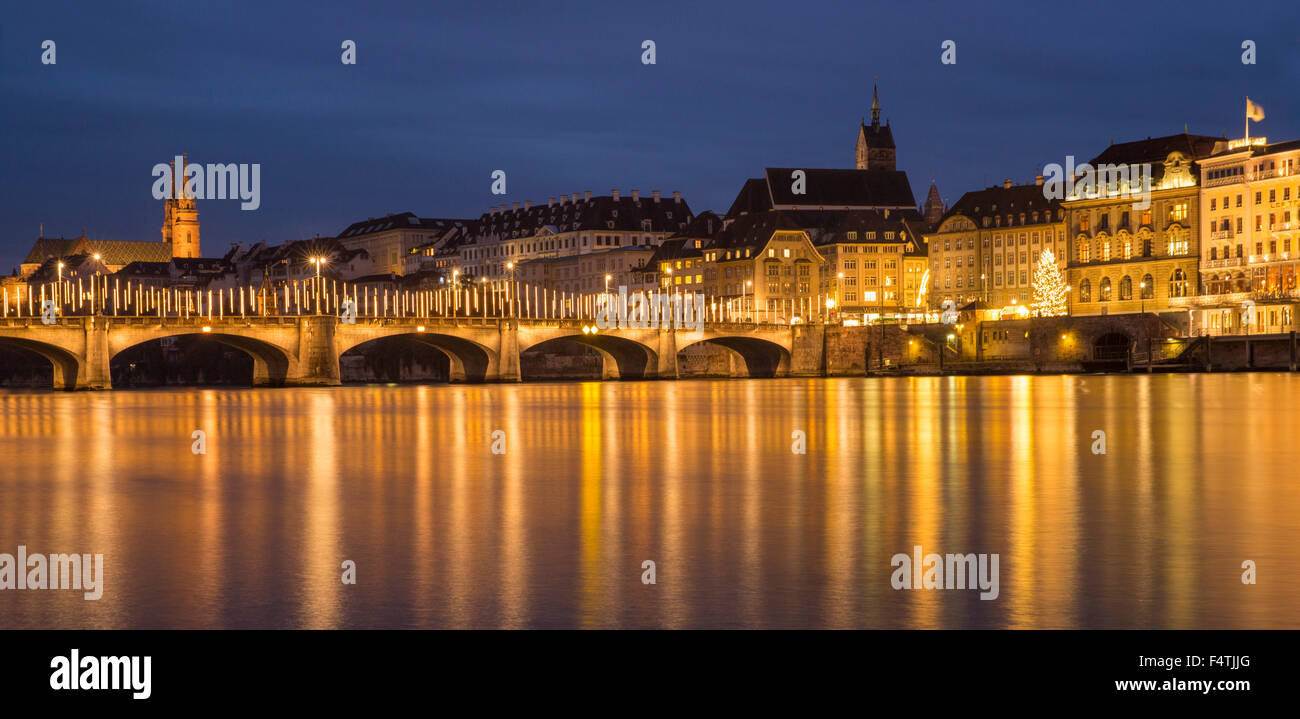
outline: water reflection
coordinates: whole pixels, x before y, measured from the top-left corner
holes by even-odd
[[[1300,627],[1295,603],[1300,485],[1296,481],[1299,380],[1288,374],[1176,376],[814,379],[261,390],[202,390],[0,395],[0,552],[103,552],[107,577],[103,600],[87,603],[78,592],[0,591],[0,627],[1167,627]],[[976,591],[896,591],[890,586],[890,557],[919,545],[927,552],[1000,554],[1000,598],[981,602]],[[1241,562],[1250,558],[1259,566],[1260,584],[1241,585]],[[190,453],[195,429],[207,432],[207,455]],[[657,585],[641,584],[644,560],[657,562]],[[1107,454],[1090,452],[1094,429],[1107,432]],[[344,560],[356,562],[358,584],[341,583]],[[807,433],[807,455],[793,452],[795,430]],[[505,454],[491,452],[496,430],[504,432]]]

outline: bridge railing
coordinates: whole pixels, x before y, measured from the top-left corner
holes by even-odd
[[[323,277],[273,286],[182,287],[132,281],[104,275],[59,279],[53,282],[5,287],[0,290],[0,319],[48,319],[101,316],[125,319],[175,319],[210,322],[331,315],[351,320],[542,320],[594,325],[604,319],[606,327],[632,316],[639,307],[645,307],[652,326],[726,325],[739,328],[827,322],[833,319],[821,296],[773,300],[754,308],[751,297],[718,297],[696,292],[673,291],[570,293],[517,283],[464,283],[457,288],[405,290],[342,282]]]

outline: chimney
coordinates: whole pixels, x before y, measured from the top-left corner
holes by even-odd
[[[615,189],[611,189],[611,196],[614,201],[619,201],[619,190]]]
[[[652,197],[654,202],[657,203],[660,201],[660,191],[656,190],[652,190]]]
[[[592,192],[590,191],[584,191],[584,201],[589,201],[591,200]]]
[[[578,202],[578,193],[572,193],[570,196],[570,201],[575,204]]]
[[[639,202],[639,191],[634,189],[630,191],[630,194],[633,202],[635,203]]]
[[[524,205],[524,209],[526,210],[530,210],[533,204],[531,200],[527,201],[525,201]]]
[[[553,197],[548,197],[548,208],[554,206],[556,197],[551,196]]]
[[[681,202],[681,198],[680,191],[673,191],[673,196],[674,202],[679,203]]]
[[[1012,187],[1012,180],[1009,178],[1005,178],[1003,184],[1004,189],[1008,189]]]
[[[1042,186],[1044,182],[1044,176],[1040,174],[1035,176],[1035,184],[1038,186]]]
[[[513,202],[512,205],[512,210],[517,211],[519,208],[519,203],[517,202]]]

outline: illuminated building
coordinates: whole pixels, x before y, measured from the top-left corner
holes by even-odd
[[[456,247],[456,268],[463,277],[487,278],[490,283],[502,283],[510,278],[510,266],[532,260],[604,252],[616,248],[657,246],[665,239],[683,230],[693,218],[690,208],[679,192],[673,192],[671,198],[662,198],[657,190],[645,198],[635,189],[627,196],[613,189],[610,195],[592,197],[591,192],[549,199],[545,205],[528,202],[495,207],[476,220],[471,235]]]
[[[1186,133],[1112,145],[1089,163],[1095,168],[1104,165],[1133,167],[1150,166],[1149,206],[1144,208],[1138,190],[1114,181],[1101,183],[1093,198],[1079,188],[1064,200],[1067,239],[1067,281],[1071,288],[1069,307],[1071,315],[1166,311],[1199,291],[1198,270],[1200,229],[1199,186],[1196,162],[1210,156],[1221,139]]]
[[[1066,249],[1064,211],[1059,200],[1045,198],[1040,175],[1033,184],[1015,185],[1007,178],[1002,185],[966,193],[945,213],[936,230],[926,235],[929,251],[929,305],[936,310],[949,300],[959,309],[976,300],[998,308],[1017,303],[1023,306],[1031,301],[1033,276],[1043,249],[1051,249],[1063,268]]]
[[[1300,268],[1300,233],[1300,140],[1269,144],[1264,137],[1229,141],[1212,155],[1200,161],[1202,189],[1199,201],[1202,238],[1200,271],[1204,294],[1186,299],[1186,306],[1192,308],[1192,328],[1195,333],[1229,334],[1249,332],[1287,332],[1297,329],[1297,273]]]
[[[380,274],[402,276],[436,268],[437,251],[444,246],[453,247],[465,240],[475,224],[470,220],[422,218],[409,211],[352,223],[337,235],[337,239],[347,251],[363,250],[369,262],[354,269],[352,275],[365,276]]]

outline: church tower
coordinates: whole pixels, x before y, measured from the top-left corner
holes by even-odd
[[[922,209],[922,214],[925,221],[936,226],[942,218],[945,211],[939,192],[936,185],[932,180],[927,197]]]
[[[172,257],[201,258],[199,223],[195,200],[185,194],[185,167],[189,166],[185,154],[182,169],[178,176],[173,176],[173,188],[170,199],[165,200],[164,215],[164,223],[161,230],[163,241],[172,245]]]
[[[880,106],[877,89],[873,82],[873,99],[871,109],[871,124],[861,123],[857,140],[856,155],[856,168],[860,170],[896,170],[895,146],[890,127],[887,122],[883,127],[880,122]]]

